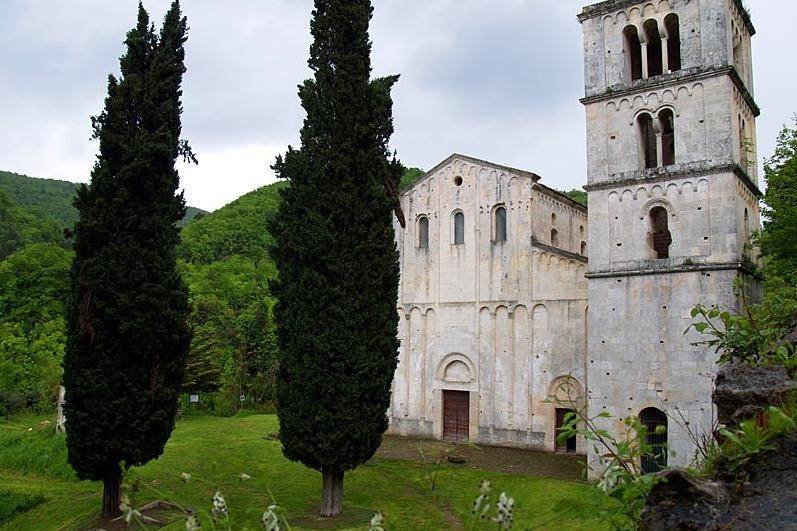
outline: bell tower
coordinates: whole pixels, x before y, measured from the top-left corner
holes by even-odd
[[[616,432],[628,416],[637,416],[651,426],[666,423],[667,435],[651,441],[656,447],[667,444],[671,454],[659,453],[640,463],[648,471],[666,464],[688,465],[695,451],[682,423],[697,432],[711,429],[715,417],[711,399],[717,358],[712,351],[692,344],[702,339],[693,332],[683,335],[692,321],[690,310],[699,303],[738,307],[733,283],[741,277],[755,290],[750,234],[759,223],[755,123],[760,111],[754,100],[750,43],[755,30],[741,0],[609,0],[585,7],[578,18],[583,27],[585,58],[585,105],[587,121],[589,217],[588,404],[590,416],[609,411],[612,419],[602,419],[605,428]]]

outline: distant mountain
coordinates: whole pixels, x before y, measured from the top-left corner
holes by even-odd
[[[55,222],[61,228],[72,227],[77,220],[77,211],[72,205],[78,183],[59,180],[35,178],[7,171],[0,171],[0,191],[4,192],[9,200],[14,204],[21,207],[33,207],[36,216],[47,218]],[[198,216],[200,217],[208,213],[203,210],[188,206],[185,218],[177,225],[182,227]]]

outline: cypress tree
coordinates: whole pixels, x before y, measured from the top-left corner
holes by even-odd
[[[188,297],[176,266],[176,246],[180,236],[175,225],[186,213],[182,194],[176,195],[179,177],[174,164],[179,155],[194,158],[186,144],[180,141],[181,89],[187,21],[181,16],[179,2],[175,1],[166,15],[160,35],[156,35],[143,6],[139,3],[138,24],[127,34],[125,55],[120,59],[121,78],[110,76],[104,112],[92,119],[99,150],[90,185],[79,188],[74,204],[79,213],[74,245],[75,255],[71,272],[72,295],[68,310],[68,333],[63,382],[66,389],[66,422],[68,457],[79,478],[104,481],[102,516],[109,518],[119,514],[119,491],[123,468],[141,465],[161,455],[173,428],[190,336],[187,325]]]
[[[403,167],[389,154],[387,144],[393,132],[391,89],[399,76],[371,80],[369,25],[373,10],[370,0],[316,0],[311,27],[312,39],[309,64],[315,76],[299,86],[299,96],[307,115],[301,132],[301,148],[278,158],[274,170],[292,183],[282,191],[282,206],[269,225],[276,242],[273,251],[280,277],[271,287],[279,302],[275,309],[280,354],[277,397],[283,455],[322,472],[323,486],[322,516],[335,516],[341,512],[344,473],[373,457],[386,430],[391,384],[397,361],[397,296],[399,268],[391,211],[397,207],[395,193]]]

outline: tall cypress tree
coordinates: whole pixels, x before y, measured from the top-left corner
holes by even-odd
[[[344,473],[374,456],[386,428],[391,384],[397,361],[397,296],[399,265],[391,213],[397,204],[392,194],[396,190],[402,167],[388,152],[387,143],[393,132],[391,90],[398,76],[371,80],[369,25],[373,10],[370,0],[315,0],[311,30],[314,41],[311,46],[309,64],[315,76],[301,85],[298,93],[306,113],[299,150],[291,149],[273,166],[279,176],[290,180],[291,186],[284,190],[281,208],[269,224],[276,241],[274,252],[280,279],[271,287],[279,302],[275,310],[281,356],[278,377],[278,410],[283,451],[286,457],[321,471],[323,479],[322,517],[341,513]]]
[[[81,479],[102,480],[104,485],[102,516],[111,518],[119,513],[119,489],[123,468],[141,465],[161,455],[173,428],[189,341],[187,292],[176,268],[177,223],[186,212],[182,194],[176,195],[179,178],[174,164],[179,155],[193,157],[187,145],[180,142],[181,89],[187,21],[181,16],[179,2],[175,1],[166,15],[160,36],[156,35],[143,6],[139,3],[138,24],[127,34],[125,55],[120,59],[121,79],[110,75],[104,112],[92,120],[100,148],[89,186],[80,187],[74,204],[79,212],[74,244],[75,256],[71,272],[72,295],[68,313],[68,337],[64,365],[64,385],[66,389],[66,424],[69,461]]]

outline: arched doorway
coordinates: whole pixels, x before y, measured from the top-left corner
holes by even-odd
[[[667,458],[668,422],[666,414],[659,409],[650,407],[641,411],[639,417],[641,423],[646,427],[646,442],[649,447],[649,451],[641,457],[641,466],[643,473],[655,473],[660,471],[667,467]]]
[[[563,427],[569,422],[571,417],[575,414],[577,409],[583,409],[584,395],[582,387],[578,380],[570,376],[562,376],[552,381],[549,391],[549,400],[554,404],[554,443],[553,448],[555,452],[577,453],[578,449],[577,437],[573,435],[565,440],[560,440],[559,436]]]
[[[471,362],[464,356],[455,354],[447,357],[441,365],[438,375],[442,384],[442,429],[440,433],[442,439],[453,442],[466,442],[470,439],[471,409],[471,394],[470,389],[474,381],[474,373]]]

